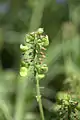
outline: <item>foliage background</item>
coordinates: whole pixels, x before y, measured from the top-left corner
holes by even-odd
[[[55,109],[56,103],[56,96],[60,91],[65,92],[70,92],[71,95],[79,102],[80,102],[79,96],[80,84],[80,15],[79,17],[80,11],[80,1],[78,0],[0,0],[0,119],[3,120],[11,120],[15,115],[16,114],[15,107],[17,95],[17,91],[20,91],[21,97],[20,95],[20,100],[23,96],[22,95],[21,87],[17,89],[19,84],[18,81],[18,76],[19,72],[21,55],[20,51],[19,46],[23,41],[25,34],[29,32],[34,31],[40,27],[44,28],[45,33],[49,36],[50,45],[49,46],[46,54],[47,56],[46,63],[48,64],[49,70],[45,78],[40,82],[43,107],[44,108],[45,120],[56,120],[57,113]],[[25,102],[26,102],[24,114],[24,120],[40,120],[40,115],[38,105],[36,101],[35,83],[32,79],[32,81],[27,80],[27,84],[28,84],[25,95],[26,98]],[[19,105],[18,103],[18,107],[20,107]]]

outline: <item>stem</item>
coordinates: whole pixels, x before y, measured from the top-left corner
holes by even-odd
[[[24,77],[20,77],[19,81],[18,82],[17,98],[16,101],[15,111],[14,120],[23,120],[24,118],[24,114],[25,108],[27,103],[25,103],[25,100],[27,93],[26,94],[27,86],[31,85],[32,81],[32,80],[34,77],[33,72],[33,68],[31,72],[31,70],[29,67],[28,71],[28,75]]]
[[[37,85],[36,83],[37,91],[37,101],[39,105],[39,108],[42,120],[45,120],[44,115],[42,104],[40,92],[39,81],[40,80],[36,79]]]
[[[15,113],[14,120],[22,120],[24,115],[24,102],[25,98],[26,84],[26,78],[22,78],[24,79],[20,79],[18,85],[17,97],[16,104]]]

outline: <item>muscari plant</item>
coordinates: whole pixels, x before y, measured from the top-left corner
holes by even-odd
[[[44,62],[45,56],[46,58],[45,54],[46,48],[49,44],[48,36],[44,34],[44,30],[41,28],[40,27],[37,31],[26,34],[25,40],[23,44],[20,45],[20,48],[22,52],[21,62],[20,71],[20,76],[22,77],[26,77],[28,73],[29,70],[33,70],[34,77],[36,82],[36,98],[39,105],[39,107],[41,115],[41,119],[44,120],[44,114],[42,104],[40,90],[40,85],[39,85],[41,78],[42,80],[45,76],[45,74],[48,70],[48,69],[47,65]]]

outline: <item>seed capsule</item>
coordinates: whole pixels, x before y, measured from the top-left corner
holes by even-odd
[[[44,32],[43,28],[39,28],[38,30],[38,34],[42,34]]]
[[[49,45],[49,42],[47,34],[46,36],[42,38],[43,44],[45,47]]]
[[[23,46],[21,43],[20,48],[22,51],[27,51],[28,49],[28,47],[27,46]]]
[[[78,103],[78,106],[77,104],[76,109],[80,111],[80,103]]]
[[[46,76],[43,74],[38,74],[37,78],[40,80],[44,78]]]
[[[21,67],[20,72],[20,76],[26,76],[27,74],[27,68],[25,67]]]
[[[44,73],[48,72],[48,67],[46,66],[47,67],[43,67],[45,66],[41,67],[41,71]]]

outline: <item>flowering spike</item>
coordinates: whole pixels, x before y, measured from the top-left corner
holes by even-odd
[[[45,37],[43,28],[39,28],[37,31],[30,33],[25,36],[25,42],[24,44],[26,45],[22,45],[21,43],[20,48],[23,53],[22,55],[22,59],[20,71],[20,76],[27,76],[27,72],[30,67],[33,72],[34,70],[35,75],[34,73],[35,80],[36,79],[37,99],[38,102],[40,107],[41,117],[42,115],[42,120],[44,120],[43,108],[42,107],[40,91],[39,89],[40,89],[39,85],[39,81],[45,77],[45,74],[48,70],[48,68],[46,64],[42,64],[44,63],[42,62],[45,57],[46,57],[44,52],[46,49],[45,47],[49,45],[49,42],[47,34]]]

